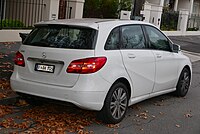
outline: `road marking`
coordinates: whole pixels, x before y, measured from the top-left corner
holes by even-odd
[[[183,54],[189,57],[192,63],[193,62],[200,61],[200,53],[196,53],[183,50],[182,49]]]

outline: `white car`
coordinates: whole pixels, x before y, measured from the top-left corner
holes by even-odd
[[[138,21],[124,20],[81,19],[71,19],[69,20],[57,20],[38,23],[25,40],[16,54],[14,72],[11,78],[11,86],[13,90],[30,100],[29,96],[33,97],[40,97],[69,102],[74,104],[79,107],[86,109],[100,111],[99,114],[103,121],[107,123],[118,123],[123,119],[127,110],[128,106],[152,97],[171,92],[175,92],[177,96],[182,97],[187,94],[190,84],[192,72],[191,62],[188,57],[184,56],[180,50],[179,46],[174,44],[170,39],[157,28],[151,24]],[[36,98],[31,99],[36,101]]]

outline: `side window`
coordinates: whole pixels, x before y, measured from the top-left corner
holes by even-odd
[[[137,25],[132,25],[128,26],[123,26],[122,29],[122,49],[141,49],[145,48],[145,40],[143,32],[141,26]]]
[[[149,46],[153,49],[160,50],[168,51],[171,51],[170,45],[168,40],[160,31],[153,27],[149,26],[145,26],[146,28],[147,33],[149,37],[150,43],[151,46]]]
[[[120,43],[119,38],[119,28],[116,28],[112,30],[106,42],[104,49],[107,50],[114,50],[119,49],[119,41]]]

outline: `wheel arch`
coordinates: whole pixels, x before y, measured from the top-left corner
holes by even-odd
[[[120,82],[126,85],[126,86],[128,90],[129,100],[131,97],[132,92],[131,89],[131,84],[130,83],[126,78],[122,77],[120,78],[119,78],[113,83],[111,87],[116,83]],[[109,90],[108,93],[110,90],[109,88]]]
[[[186,68],[189,70],[191,78],[192,78],[192,64],[189,58],[188,57],[183,55],[183,58],[179,64],[178,69],[178,75],[177,73],[178,77],[177,82],[179,78],[181,74],[181,73],[185,67]]]
[[[177,84],[176,85],[176,91],[173,93],[178,97],[184,97],[187,93],[189,89],[189,87],[191,84],[192,71],[190,66],[189,65],[185,65],[180,72]],[[186,70],[188,70],[186,71],[190,74],[188,74],[190,78],[189,80],[190,82],[187,88],[185,88],[186,86],[185,84],[183,89],[182,87],[182,83],[181,85],[182,82],[180,81],[184,81],[185,78],[182,77],[185,77],[184,74]]]
[[[182,70],[185,68],[187,68],[189,71],[191,77],[191,72],[192,74],[191,69],[189,65],[185,65]]]
[[[191,66],[186,64],[187,65],[182,66],[179,71],[178,76],[178,80],[180,76],[182,71],[183,71],[185,67],[186,68],[190,71],[189,72],[192,79],[192,70]]]
[[[178,73],[177,82],[176,82],[176,85],[177,85],[178,81],[183,70],[184,70],[184,68],[187,68],[189,70],[190,76],[192,80],[192,69],[191,66],[187,64],[181,67]],[[190,81],[191,82],[191,81]],[[191,83],[190,84],[191,84]]]
[[[106,95],[106,97],[104,101],[104,104],[102,108],[98,114],[97,117],[98,118],[104,122],[106,123],[113,124],[119,123],[125,116],[125,114],[129,105],[129,100],[131,96],[131,86],[129,82],[126,78],[122,77],[121,77],[116,80],[115,81],[111,86],[108,91]],[[115,87],[115,84],[120,85],[124,84],[124,86],[126,86],[128,91],[127,91],[129,96],[128,97],[124,113],[123,114],[120,118],[114,119],[112,115],[112,112],[110,108],[110,103],[112,95],[111,93],[117,90],[115,89],[117,88],[112,88]],[[109,97],[108,99],[106,98]]]

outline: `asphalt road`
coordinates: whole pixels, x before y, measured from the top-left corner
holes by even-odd
[[[186,97],[182,98],[178,98],[170,94],[164,95],[147,100],[129,107],[125,119],[121,122],[117,128],[110,128],[104,124],[98,124],[94,123],[91,125],[86,127],[85,129],[93,131],[96,134],[110,134],[114,133],[125,134],[200,134],[200,89],[200,61],[193,62],[193,75],[192,84],[188,93]],[[180,44],[183,50],[189,51],[191,52],[200,53],[200,39],[199,35],[194,37],[170,37],[174,42]],[[22,107],[18,106],[15,106],[16,112],[6,116],[4,118],[0,118],[0,121],[6,118],[13,118],[17,116],[22,116],[27,109],[31,109],[35,107],[29,106]],[[13,130],[0,127],[0,133],[9,133],[15,131],[19,130]],[[67,111],[74,108],[71,107],[67,107]],[[52,104],[51,104],[53,108],[57,104]],[[59,112],[63,112],[66,108],[62,108],[64,109]]]
[[[173,42],[179,44],[181,47],[181,49],[192,52],[199,53],[200,53],[200,36],[173,36],[169,37]]]

